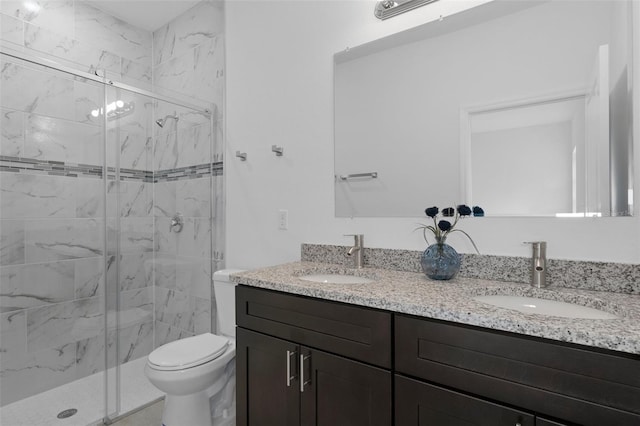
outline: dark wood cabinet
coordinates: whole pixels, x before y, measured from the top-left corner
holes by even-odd
[[[395,375],[395,425],[402,426],[570,426],[575,424],[563,423],[536,416],[532,413],[498,404],[462,393],[399,375]]]
[[[294,426],[299,424],[300,414],[300,392],[295,369],[287,374],[287,361],[285,357],[288,351],[294,358],[297,346],[289,342],[238,328],[237,333],[236,359],[237,383],[237,421],[239,425],[271,425]],[[289,360],[289,371],[296,366],[295,359]],[[295,377],[287,383],[286,377]]]
[[[550,420],[538,417],[537,419],[536,417],[536,426],[572,426],[567,423],[563,423]]]
[[[395,424],[405,426],[535,426],[536,422],[533,414],[510,408],[457,392],[398,375],[395,375],[395,382],[396,407]]]
[[[306,362],[300,367],[300,378],[305,381],[304,392],[301,392],[301,426],[334,426],[339,425],[362,426],[388,426],[392,424],[392,377],[390,372],[382,369],[320,351],[302,347],[302,355]]]
[[[466,325],[417,317],[240,285],[236,289],[237,339],[237,420],[239,426],[503,426],[640,426],[640,356],[603,350]]]
[[[237,298],[238,325],[237,336],[237,424],[243,426],[288,426],[292,425],[311,426],[390,426],[392,422],[392,373],[388,370],[336,354],[345,352],[365,354],[364,359],[384,362],[391,359],[390,315],[379,316],[380,312],[355,307],[343,310],[349,306],[285,295],[277,295],[267,291],[239,287]],[[380,327],[383,334],[389,331],[386,345],[368,329]],[[266,333],[297,337],[297,341],[283,339]],[[343,340],[344,345],[324,344],[333,340]],[[331,318],[336,312],[341,316],[342,324]],[[371,350],[371,342],[381,349],[383,354]],[[277,320],[279,326],[270,328],[268,323]],[[316,321],[308,320],[311,313],[318,316]],[[318,348],[301,343],[320,343]],[[252,330],[239,326],[243,325],[260,330]],[[300,313],[301,306],[310,310]],[[365,331],[358,335],[354,330]]]
[[[357,306],[243,286],[236,286],[236,320],[237,326],[308,346],[391,370],[392,320],[391,313]]]
[[[398,374],[423,380],[433,384],[540,415],[539,424],[554,425],[542,417],[561,419],[571,425],[594,426],[612,425],[621,426],[640,426],[640,357],[574,345],[454,323],[402,315],[395,315],[396,356],[394,370]]]

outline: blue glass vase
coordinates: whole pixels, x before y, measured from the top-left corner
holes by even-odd
[[[431,279],[438,280],[448,280],[454,278],[460,269],[461,261],[461,257],[454,248],[443,242],[439,242],[429,246],[423,253],[421,257],[421,264],[423,272]]]

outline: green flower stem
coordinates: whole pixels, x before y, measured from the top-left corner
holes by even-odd
[[[458,229],[459,230],[453,230],[455,231],[463,233],[469,240],[472,244],[477,253],[480,254],[480,253],[475,243],[472,239],[469,234],[462,230]]]

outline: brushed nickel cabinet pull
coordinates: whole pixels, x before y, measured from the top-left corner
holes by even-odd
[[[294,378],[295,380],[295,375],[291,375],[291,357],[296,355],[296,352],[287,350],[286,369],[286,383],[287,387],[291,387],[291,382]]]
[[[304,386],[311,383],[311,382],[310,378],[309,380],[305,381],[304,374],[304,365],[305,361],[310,359],[312,355],[309,355],[305,356],[304,354],[300,354],[300,393],[304,392]]]

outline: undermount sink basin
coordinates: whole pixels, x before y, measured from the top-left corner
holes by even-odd
[[[526,313],[533,313],[543,315],[570,318],[593,319],[617,319],[618,316],[604,311],[576,304],[544,299],[529,297],[502,295],[474,296],[474,300],[500,307],[515,310]]]
[[[297,278],[304,280],[321,283],[348,284],[364,284],[373,282],[373,280],[365,277],[351,275],[341,274],[334,274],[331,273],[327,274],[312,274],[304,275]]]

